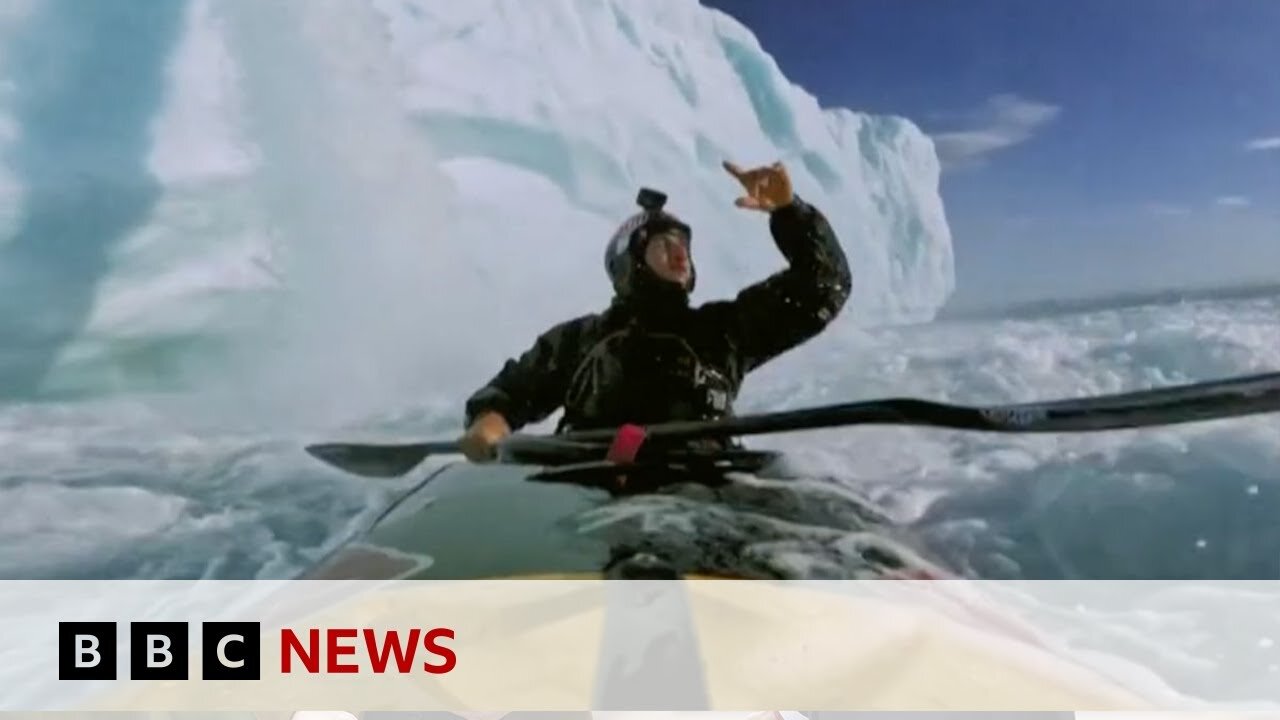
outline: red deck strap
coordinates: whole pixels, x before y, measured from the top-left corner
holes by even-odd
[[[627,424],[619,427],[607,454],[606,459],[610,462],[621,464],[626,464],[634,462],[639,451],[647,438],[647,432],[643,427],[632,424]]]

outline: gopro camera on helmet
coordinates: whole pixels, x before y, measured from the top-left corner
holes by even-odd
[[[641,188],[638,194],[636,201],[639,206],[649,211],[660,211],[664,206],[668,198],[666,194],[650,188]]]

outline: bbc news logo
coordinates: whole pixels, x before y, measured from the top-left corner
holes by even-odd
[[[448,628],[412,629],[407,632],[346,628],[310,629],[301,633],[289,628],[280,629],[280,673],[346,674],[363,672],[363,666],[351,661],[363,648],[371,674],[395,673],[408,674],[419,670],[431,674],[445,674],[457,665],[456,653],[440,641],[454,638],[454,631]],[[205,622],[201,624],[201,667],[203,680],[261,680],[262,635],[259,622]],[[129,622],[129,677],[134,680],[188,680],[189,634],[188,622]],[[118,680],[116,622],[59,622],[58,661],[60,680]],[[424,661],[419,649],[428,656]]]
[[[129,624],[129,677],[136,680],[188,680],[189,631],[187,622],[134,622]],[[204,622],[202,626],[202,680],[259,680],[261,676],[261,639],[260,622]],[[113,622],[60,622],[58,644],[59,680],[118,680],[117,653],[117,624]]]

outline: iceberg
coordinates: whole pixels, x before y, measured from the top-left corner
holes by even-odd
[[[210,391],[242,414],[253,403],[299,405],[299,398],[328,398],[335,415],[365,410],[435,398],[447,403],[551,323],[602,307],[611,292],[600,261],[606,239],[628,214],[640,186],[658,187],[694,229],[699,302],[726,296],[782,266],[762,215],[734,207],[740,189],[720,164],[786,163],[798,193],[824,210],[841,236],[856,275],[853,295],[840,327],[928,320],[955,286],[951,239],[939,190],[940,166],[931,140],[909,120],[826,108],[786,76],[745,26],[692,0],[473,0],[317,0],[299,3],[229,0],[81,13],[77,3],[25,0],[0,25],[22,42],[0,54],[0,248],[8,274],[0,276],[0,306],[17,312],[37,290],[52,309],[3,326],[9,347],[37,348],[3,367],[5,390],[93,394],[179,387]],[[120,99],[105,130],[74,120],[111,95]],[[49,248],[60,244],[82,257],[66,268]],[[110,66],[95,67],[87,52],[110,53]],[[106,196],[129,201],[123,216]],[[309,400],[306,417],[326,415]]]
[[[429,137],[459,195],[457,238],[483,255],[497,280],[519,284],[519,298],[569,290],[560,315],[604,300],[609,288],[598,265],[601,245],[632,206],[637,187],[649,184],[670,194],[670,209],[692,223],[703,298],[725,296],[777,269],[781,261],[758,216],[732,206],[739,187],[719,165],[727,159],[746,165],[783,161],[798,192],[825,211],[843,240],[857,276],[848,321],[865,325],[930,318],[954,289],[952,244],[939,191],[939,163],[931,140],[908,120],[820,107],[816,99],[787,78],[749,30],[729,16],[687,0],[553,0],[535,3],[506,0],[448,3],[425,0],[378,0],[377,7],[388,19],[395,52],[406,63],[408,106]],[[553,260],[536,259],[550,250]]]

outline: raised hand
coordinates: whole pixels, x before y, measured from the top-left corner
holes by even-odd
[[[738,198],[735,203],[738,207],[768,212],[790,205],[794,197],[791,182],[785,168],[779,161],[771,165],[747,170],[742,169],[730,161],[725,161],[722,166],[741,183],[747,195]]]

